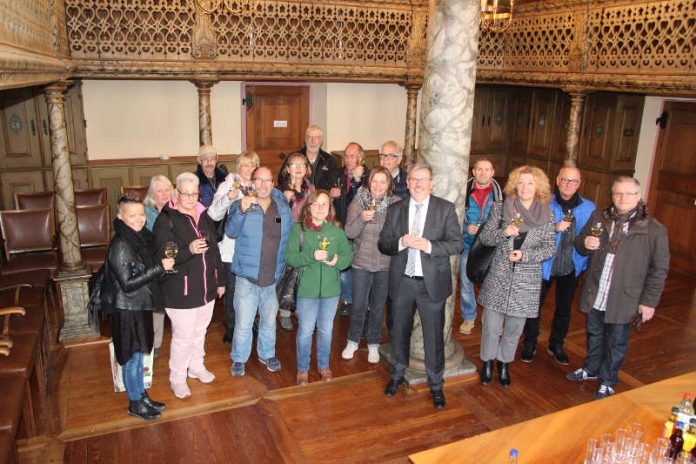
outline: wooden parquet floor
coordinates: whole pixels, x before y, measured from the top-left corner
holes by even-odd
[[[19,443],[21,462],[112,463],[267,463],[288,462],[309,463],[408,462],[407,455],[591,401],[597,384],[577,384],[565,380],[565,374],[581,365],[585,350],[584,317],[575,307],[566,346],[572,365],[562,366],[546,353],[549,323],[553,310],[552,292],[542,314],[542,332],[535,361],[527,364],[516,361],[511,366],[512,385],[507,391],[494,381],[489,387],[480,385],[476,376],[446,380],[447,407],[441,411],[433,409],[427,387],[400,390],[394,398],[385,398],[382,391],[388,379],[388,364],[384,361],[375,366],[368,363],[364,341],[354,359],[346,362],[339,357],[346,340],[348,317],[336,317],[331,364],[336,380],[323,384],[314,366],[308,387],[295,387],[295,332],[278,331],[277,352],[284,368],[278,373],[269,373],[252,352],[245,378],[230,377],[229,346],[222,343],[224,313],[219,306],[207,336],[207,366],[218,378],[209,386],[189,379],[193,397],[182,401],[173,396],[167,382],[168,339],[163,346],[162,355],[155,363],[155,381],[149,395],[168,404],[161,420],[147,422],[126,416],[127,400],[124,393],[113,393],[106,344],[103,340],[59,352],[51,398],[53,422],[50,436]],[[694,370],[696,346],[696,282],[671,276],[655,319],[632,335],[626,362],[622,370],[618,392]],[[477,368],[480,333],[479,320],[472,336],[463,336],[455,331],[461,321],[457,312],[454,319],[455,337]]]

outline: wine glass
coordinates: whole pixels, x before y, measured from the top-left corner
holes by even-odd
[[[254,184],[250,185],[248,189],[247,196],[254,198],[258,196],[258,193],[255,186],[253,185]],[[251,203],[249,207],[249,209],[251,209],[255,207],[257,205],[255,203]]]
[[[327,251],[330,245],[330,241],[328,237],[324,236],[325,237],[320,238],[319,244],[319,248],[322,250]]]
[[[573,214],[572,210],[568,209],[564,214],[563,220],[567,222],[572,222],[574,218],[574,214]]]
[[[592,236],[596,237],[600,237],[602,234],[604,229],[601,223],[597,222],[594,226],[591,227],[590,231]]]
[[[178,244],[172,241],[169,241],[165,243],[164,253],[166,258],[176,259],[178,252]],[[170,270],[165,270],[165,273],[179,273],[175,268]]]
[[[515,214],[512,219],[511,222],[512,225],[517,226],[521,225],[524,221],[520,213],[515,213]]]
[[[412,227],[410,231],[410,235],[418,237],[420,236],[420,232],[421,232],[419,228],[417,227]]]

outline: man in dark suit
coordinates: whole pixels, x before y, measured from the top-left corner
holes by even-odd
[[[391,379],[385,389],[385,396],[393,396],[400,385],[404,383],[404,372],[409,364],[409,346],[415,310],[418,309],[422,324],[425,354],[425,365],[434,406],[438,409],[445,407],[445,398],[442,390],[444,370],[444,342],[445,300],[453,292],[449,256],[460,253],[463,246],[458,220],[453,203],[430,194],[433,184],[431,167],[424,164],[416,164],[409,171],[407,181],[411,199],[398,202],[388,209],[386,221],[379,238],[378,247],[383,254],[392,256],[389,273],[389,292],[393,306],[393,326],[391,334],[392,354],[392,368]]]

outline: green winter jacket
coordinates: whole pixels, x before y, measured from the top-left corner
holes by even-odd
[[[351,248],[344,232],[332,224],[324,222],[320,233],[305,227],[302,251],[300,251],[300,224],[295,224],[290,234],[286,251],[286,264],[290,266],[300,268],[300,273],[297,296],[301,298],[329,298],[339,296],[341,292],[340,271],[350,267],[353,258]],[[334,255],[338,255],[338,260],[335,266],[330,266],[315,260],[313,255],[315,250],[319,249],[319,238],[325,236],[331,241],[327,251],[330,261]]]

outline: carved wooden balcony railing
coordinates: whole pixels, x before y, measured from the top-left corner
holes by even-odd
[[[34,0],[30,2],[0,0],[8,18],[0,23],[0,62],[4,88],[33,70],[45,70],[44,82],[54,76],[96,78],[175,78],[337,80],[412,83],[422,82],[425,56],[428,0],[233,0],[234,13],[225,10],[208,15],[197,9],[194,0]],[[481,33],[478,78],[481,82],[690,95],[696,94],[696,0],[547,0],[540,2],[519,2],[511,28],[501,33]]]

